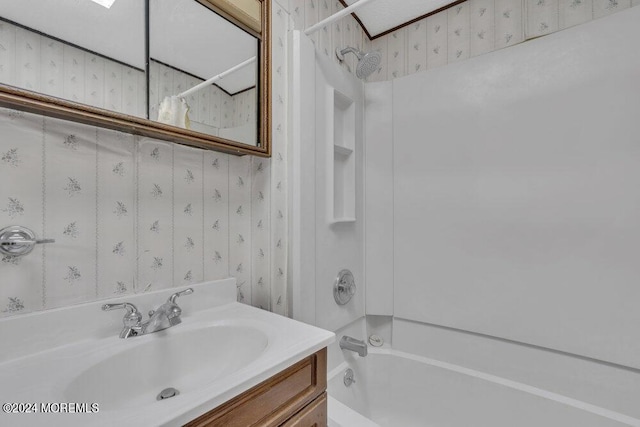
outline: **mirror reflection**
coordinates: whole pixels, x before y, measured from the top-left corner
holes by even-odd
[[[259,68],[257,58],[259,46],[259,40],[220,16],[196,0],[150,0],[150,46],[149,115],[152,120],[255,146],[258,144],[258,94],[257,85]]]
[[[207,7],[207,0],[0,0],[0,84],[6,85],[86,105],[155,121],[257,147],[259,123],[259,59],[260,40]],[[146,25],[147,18],[149,22],[148,41]],[[144,15],[148,3],[149,16]]]
[[[0,0],[0,83],[80,103],[142,118],[146,117],[145,33],[145,0]]]

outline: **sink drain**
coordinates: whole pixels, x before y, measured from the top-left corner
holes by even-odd
[[[170,387],[161,391],[157,396],[157,400],[162,400],[171,398],[176,396],[180,393],[179,392],[178,390],[172,387]]]

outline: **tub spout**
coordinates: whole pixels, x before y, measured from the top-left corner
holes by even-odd
[[[343,336],[339,343],[341,349],[345,349],[350,351],[357,352],[361,357],[365,357],[367,354],[367,346],[365,342],[348,336]]]

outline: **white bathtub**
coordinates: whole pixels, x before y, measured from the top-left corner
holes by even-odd
[[[492,427],[605,427],[640,426],[640,420],[600,407],[503,378],[426,358],[392,350],[370,349],[368,356],[343,363],[329,373],[329,427]],[[353,369],[356,383],[347,388],[343,383],[343,375],[346,368]]]

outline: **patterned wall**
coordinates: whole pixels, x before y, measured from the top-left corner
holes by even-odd
[[[20,259],[5,257],[0,261],[0,277],[4,278],[0,292],[0,316],[36,311],[125,294],[165,288],[231,276],[238,278],[238,300],[286,315],[287,227],[286,165],[287,161],[286,113],[287,85],[286,33],[289,26],[288,10],[273,2],[273,158],[267,159],[247,156],[238,157],[171,144],[151,139],[6,109],[0,110],[0,128],[3,136],[0,143],[0,225],[20,224],[32,228],[38,236],[57,239],[55,244],[40,245],[27,257]]]
[[[454,7],[424,19],[380,38],[370,41],[352,16],[348,16],[316,33],[313,38],[319,52],[335,59],[335,48],[349,45],[360,48],[380,50],[383,58],[380,68],[366,81],[380,81],[389,80],[444,65],[517,44],[529,39],[548,34],[640,4],[640,0],[469,0]],[[296,29],[305,29],[343,8],[338,0],[293,0],[291,13]],[[351,54],[342,66],[354,73],[355,58]]]

